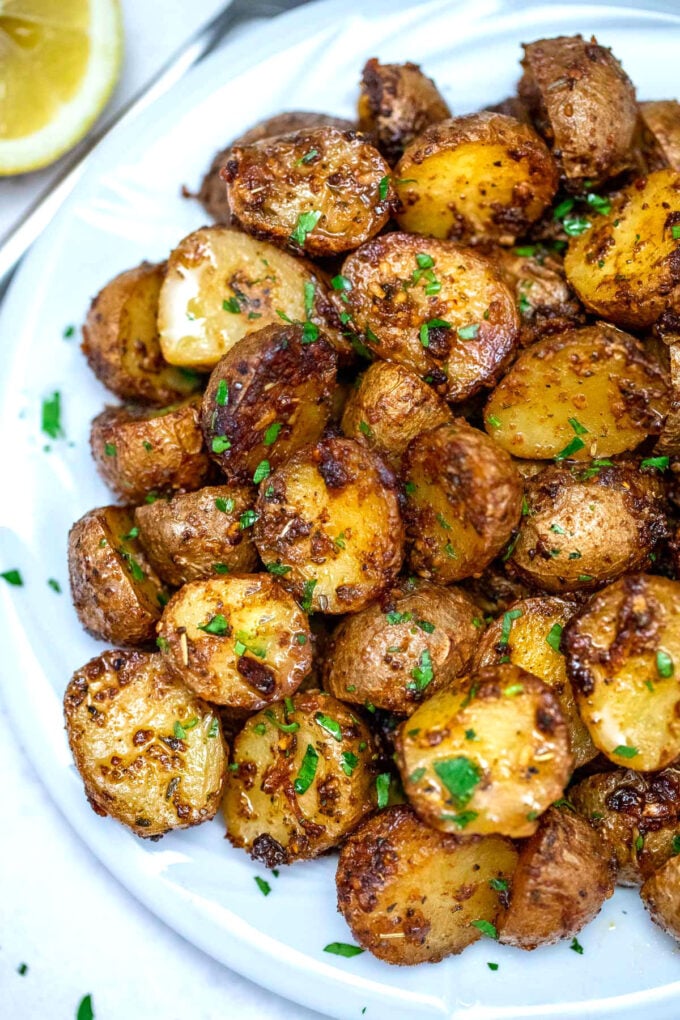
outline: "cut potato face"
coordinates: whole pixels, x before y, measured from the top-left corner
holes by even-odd
[[[75,673],[63,696],[66,727],[71,750],[92,808],[99,814],[113,817],[142,837],[157,837],[172,829],[189,827],[213,818],[219,806],[227,761],[227,751],[217,714],[168,671],[159,656],[136,651],[105,651]]]
[[[663,865],[656,873],[646,880],[640,891],[643,902],[654,922],[677,941],[680,941],[680,857],[674,856]]]
[[[187,583],[168,603],[158,628],[158,644],[170,667],[198,694],[216,704],[254,711],[295,692],[312,666],[311,637],[306,616],[274,579],[265,574],[231,576]]]
[[[271,868],[300,859],[315,857],[336,845],[376,806],[376,770],[371,766],[377,751],[370,731],[347,707],[329,695],[316,691],[308,691],[249,718],[234,741],[232,763],[228,772],[223,806],[229,841]]]
[[[496,443],[516,457],[565,460],[592,460],[635,449],[646,437],[660,433],[668,407],[668,381],[659,363],[632,337],[603,323],[593,326],[571,331],[541,341],[521,354],[510,370],[492,393],[485,410],[485,427]]]
[[[339,908],[359,945],[388,963],[404,965],[438,961],[449,955],[458,953],[481,937],[480,921],[493,929],[503,893],[509,884],[518,854],[510,841],[498,835],[466,840],[438,832],[423,824],[408,806],[394,806],[365,822],[346,841],[340,853],[336,878]]]

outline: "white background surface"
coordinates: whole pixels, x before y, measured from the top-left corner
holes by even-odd
[[[0,1016],[9,1020],[73,1020],[82,995],[92,993],[96,1020],[214,1020],[318,1020],[318,1015],[262,990],[213,961],[177,936],[126,892],[85,847],[52,803],[12,733],[4,708],[0,702],[0,774],[3,780],[3,820],[0,830]],[[223,0],[123,0],[126,34],[126,59],[122,78],[109,110],[126,100],[198,25],[221,7]],[[0,182],[0,235],[5,234],[59,167]],[[28,963],[28,973],[21,977],[16,970],[21,962]],[[216,137],[216,147],[229,139]]]

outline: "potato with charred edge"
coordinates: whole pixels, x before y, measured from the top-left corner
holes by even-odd
[[[445,588],[414,578],[396,585],[383,595],[381,600],[344,619],[335,630],[326,651],[323,672],[323,688],[339,699],[362,705],[366,703],[400,714],[409,714],[418,703],[463,674],[469,662],[483,622],[471,598],[455,588]]]
[[[563,637],[568,674],[574,688],[581,717],[589,729],[594,744],[613,762],[641,771],[654,771],[664,768],[680,754],[680,583],[660,577],[641,574],[626,576],[599,592],[566,626]]]
[[[597,185],[630,167],[637,116],[635,88],[610,50],[599,45],[594,38],[588,41],[577,35],[538,40],[524,46],[523,75],[518,87],[520,98],[528,109],[539,131],[549,144],[565,181],[574,190],[580,190],[586,178]]]
[[[646,172],[667,168],[680,172],[680,103],[676,100],[661,100],[639,103],[639,114],[641,125],[641,136],[640,140]]]
[[[680,942],[680,857],[674,856],[663,865],[656,873],[646,880],[640,891],[642,900],[652,919],[661,929],[676,940]]]
[[[588,823],[568,807],[552,807],[541,816],[538,829],[520,848],[518,863],[513,873],[509,903],[501,911],[498,921],[499,942],[526,950],[532,950],[574,936],[598,914],[603,904],[614,892],[615,872],[611,853]]]
[[[341,702],[319,691],[307,691],[282,704],[278,703],[250,718],[234,741],[232,761],[227,778],[223,807],[230,842],[270,868],[297,860],[315,857],[336,845],[376,806],[376,775],[372,763],[377,751],[370,730]]]
[[[639,330],[648,329],[671,305],[680,303],[680,246],[678,237],[680,224],[680,172],[668,169],[652,173],[625,188],[612,199],[609,214],[597,216],[589,230],[570,240],[564,263],[568,281],[589,311],[621,327]]]
[[[357,247],[380,231],[389,220],[395,201],[389,166],[377,150],[354,131],[342,131],[332,127],[317,127],[242,146],[233,146],[221,175],[226,184],[233,219],[248,233],[285,247],[317,257],[333,256]]]
[[[593,759],[598,754],[586,727],[580,718],[571,685],[567,677],[565,660],[560,651],[560,641],[563,628],[576,609],[576,605],[552,596],[521,599],[511,604],[498,619],[491,623],[482,635],[472,660],[471,669],[476,670],[509,662],[531,673],[546,683],[557,696],[568,728],[569,743],[574,759],[574,767],[580,767]]]
[[[530,597],[533,593],[525,584],[507,574],[502,559],[498,558],[491,563],[480,576],[466,579],[461,583],[461,587],[468,592],[485,616],[495,616],[507,610],[516,600]]]
[[[568,790],[569,801],[593,827],[602,841],[614,850],[618,869],[618,884],[629,886],[641,884],[678,851],[680,844],[680,769],[673,766],[648,775],[625,768],[589,776]]]
[[[473,244],[486,240],[509,245],[525,234],[550,203],[557,189],[558,177],[556,165],[545,144],[532,127],[505,115],[484,111],[447,120],[429,127],[409,146],[395,169],[395,184],[400,205],[396,218],[401,229],[408,232]]]
[[[344,308],[369,349],[379,358],[398,362],[420,376],[450,401],[461,401],[485,387],[492,385],[509,361],[519,339],[519,320],[514,298],[491,262],[477,252],[446,242],[394,232],[368,243],[346,259],[341,277]]]
[[[370,58],[363,68],[358,105],[359,129],[369,135],[390,165],[394,165],[402,155],[404,150],[428,126],[451,117],[449,107],[433,81],[424,74],[419,65],[409,62],[401,64],[382,64],[375,58]]]
[[[240,528],[240,517],[254,506],[255,492],[251,486],[209,486],[191,493],[177,494],[169,500],[158,500],[135,509],[134,519],[146,556],[156,572],[167,584],[178,587],[190,581],[228,573],[248,573],[256,568],[258,558],[250,530]]]
[[[406,498],[405,517],[409,547],[408,557],[411,569],[419,575],[445,584],[479,574],[505,546],[521,516],[522,502],[522,486],[520,478],[510,458],[483,433],[461,420],[417,436],[408,446],[403,463]]]
[[[329,438],[300,450],[261,484],[256,508],[255,543],[267,569],[279,576],[282,583],[306,611],[340,614],[359,611],[379,596],[396,578],[402,563],[404,538],[394,477],[377,456],[349,438]]]
[[[265,574],[231,575],[232,576],[189,582],[169,600],[158,627],[158,644],[169,666],[197,694],[215,704],[256,711],[295,692],[311,668],[311,639],[307,617],[275,579]]]
[[[406,965],[438,961],[449,955],[458,953],[480,938],[482,932],[475,922],[483,921],[493,929],[504,891],[509,886],[518,853],[509,839],[494,835],[473,839],[465,839],[435,831],[421,822],[410,807],[400,805],[391,807],[365,822],[350,836],[341,849],[336,876],[339,908],[358,943],[379,958],[391,964]]]
[[[379,454],[393,470],[399,470],[403,453],[411,439],[423,432],[453,420],[452,412],[430,387],[411,371],[396,362],[380,361],[370,366],[358,379],[356,387],[350,392],[342,418],[342,427],[344,434]]]
[[[120,274],[108,283],[92,301],[83,329],[82,349],[94,374],[110,390],[123,399],[161,405],[177,400],[197,389],[200,381],[195,373],[183,371],[167,364],[161,354],[157,323],[158,299],[166,268],[165,264],[143,263],[137,267]]]
[[[214,369],[203,398],[201,422],[206,445],[228,480],[242,483],[259,482],[301,447],[320,439],[331,413],[332,395],[336,377],[337,358],[332,346],[315,328],[308,340],[302,326],[270,325],[240,340],[220,361]]]
[[[89,801],[96,813],[113,817],[141,837],[158,837],[173,829],[188,828],[213,818],[219,807],[227,762],[227,750],[216,713],[167,670],[160,656],[137,651],[108,650],[75,672],[64,694],[64,711],[69,744]]]
[[[668,407],[668,379],[658,361],[633,337],[604,323],[573,330],[540,341],[522,353],[490,396],[484,414],[486,430],[498,445],[516,457],[564,460],[592,460],[635,449],[647,436],[660,434]]]
[[[482,669],[426,700],[402,725],[397,736],[397,760],[407,798],[421,819],[427,824],[442,831],[468,835],[498,833],[520,839],[536,832],[538,816],[562,795],[573,765],[567,726],[556,694],[541,680],[512,664]]]

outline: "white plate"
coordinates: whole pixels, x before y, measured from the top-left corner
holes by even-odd
[[[436,78],[456,112],[466,112],[510,94],[518,75],[519,41],[562,33],[594,33],[618,55],[644,98],[679,95],[680,19],[675,0],[659,1],[645,12],[629,4],[607,5],[500,3],[488,0],[454,4],[443,0],[412,6],[403,0],[331,0],[244,32],[128,127],[113,134],[97,153],[69,202],[22,267],[5,304],[0,330],[4,352],[0,388],[3,495],[0,571],[19,566],[26,579],[25,588],[2,587],[2,685],[12,719],[50,793],[93,852],[148,907],[191,942],[242,974],[292,999],[338,1018],[357,1018],[403,1020],[465,1016],[469,1020],[593,1017],[676,1019],[680,1011],[680,959],[674,944],[650,924],[635,892],[620,890],[580,937],[585,953],[578,956],[566,943],[527,955],[485,940],[437,967],[391,968],[367,954],[348,960],[323,953],[325,943],[353,940],[335,906],[334,861],[328,858],[282,870],[266,900],[252,879],[265,871],[225,843],[221,820],[149,844],[91,812],[71,761],[62,727],[61,696],[71,672],[103,648],[82,632],[66,594],[58,597],[45,583],[52,576],[67,588],[65,545],[68,526],[88,508],[111,501],[91,462],[87,442],[89,421],[109,397],[88,371],[76,339],[62,339],[64,327],[82,322],[90,297],[116,273],[146,258],[163,259],[173,245],[205,219],[200,207],[179,197],[182,182],[195,187],[214,150],[257,119],[284,109],[316,109],[352,117],[360,68],[367,57],[419,61]],[[67,439],[47,444],[40,430],[41,398],[60,389]],[[486,961],[498,961],[500,970],[491,973]]]

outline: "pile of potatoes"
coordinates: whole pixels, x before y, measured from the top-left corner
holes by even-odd
[[[633,85],[609,49],[575,35],[527,44],[517,95],[475,115],[457,116],[417,64],[366,63],[355,124],[322,114],[291,112],[261,123],[217,153],[198,196],[213,222],[182,239],[163,264],[144,263],[117,276],[94,298],[83,329],[83,351],[97,378],[123,402],[105,408],[91,424],[94,464],[118,501],[85,514],[69,532],[69,566],[75,611],[90,634],[114,645],[75,673],[64,696],[68,737],[92,807],[149,839],[211,819],[222,808],[229,840],[271,869],[338,848],[337,901],[357,943],[391,964],[416,964],[459,952],[484,934],[527,950],[576,935],[620,883],[637,885],[654,921],[680,939],[680,277],[680,106],[673,100],[638,104]]]

